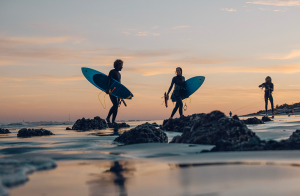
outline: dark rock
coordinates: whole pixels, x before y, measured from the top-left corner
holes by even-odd
[[[216,151],[243,151],[272,150],[300,150],[300,130],[296,130],[289,138],[285,140],[277,141],[272,140],[268,141],[261,140],[256,136],[255,136],[248,141],[231,145],[224,145],[221,143],[217,143],[216,145],[211,151],[215,152]]]
[[[234,144],[239,143],[250,140],[250,138],[254,137],[255,133],[248,129],[246,125],[240,121],[233,118],[229,118],[225,116],[225,114],[219,111],[214,111],[207,114],[195,114],[191,116],[185,117],[185,119],[176,119],[169,121],[169,125],[165,123],[164,129],[166,127],[171,130],[176,126],[182,125],[182,127],[178,128],[183,134],[172,139],[171,143],[180,143],[201,144],[205,144],[214,145],[221,140],[225,140],[223,142]]]
[[[105,120],[97,116],[98,117],[94,117],[94,119],[89,119],[81,118],[83,119],[78,119],[72,127],[72,130],[79,130],[83,131],[94,130],[96,129],[97,130],[108,128],[108,126]]]
[[[181,143],[180,140],[181,136],[178,135],[174,137],[173,138],[170,143]]]
[[[232,119],[239,120],[240,120],[237,115],[234,115],[232,118]]]
[[[31,129],[23,128],[19,130],[17,136],[18,137],[26,137],[37,136],[41,136],[56,135],[54,134],[50,131],[43,129],[44,128],[38,129]]]
[[[12,133],[7,129],[0,128],[0,134],[3,134]]]
[[[262,119],[263,123],[264,122],[272,121],[269,117],[265,116],[263,116]]]
[[[261,124],[265,123],[261,120],[255,117],[253,118],[249,118],[245,120],[241,120],[246,124]]]
[[[163,126],[161,127],[162,129],[167,131],[182,132],[184,131],[184,127],[189,126],[190,126],[191,122],[192,122],[200,118],[204,115],[202,114],[192,114],[194,115],[186,116],[185,116],[181,118],[171,119],[167,119],[163,121]]]
[[[125,123],[107,123],[108,127],[111,128],[116,128],[114,129],[123,128],[129,127],[131,126]]]
[[[168,138],[167,136],[161,129],[157,129],[153,124],[148,123],[144,123],[144,124],[138,126],[125,132],[114,140],[116,142],[122,143],[126,145],[130,144],[145,143],[166,143],[168,142]]]
[[[67,127],[66,130],[73,130],[71,128]]]
[[[153,123],[151,124],[156,127],[161,127],[155,122]]]

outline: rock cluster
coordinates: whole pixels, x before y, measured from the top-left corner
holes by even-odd
[[[88,119],[82,118],[83,119],[78,119],[72,127],[72,130],[88,131],[89,130],[99,130],[107,128],[117,128],[130,127],[128,124],[124,123],[116,123],[114,124],[110,123],[106,123],[106,121],[98,116],[97,116],[92,119]],[[68,130],[67,128],[66,130]]]
[[[161,129],[157,129],[156,126],[147,122],[125,132],[114,140],[116,142],[121,143],[126,145],[130,144],[145,143],[166,143],[168,142],[168,138],[166,134]]]
[[[7,129],[0,128],[0,134],[3,134],[12,133]]]
[[[79,130],[83,131],[92,130],[98,129],[97,130],[108,128],[108,126],[105,120],[100,118],[100,117],[97,116],[93,118],[95,119],[89,119],[81,118],[83,119],[78,119],[72,127],[72,130]]]
[[[296,130],[288,139],[279,141],[269,140],[271,141],[260,140],[260,138],[256,136],[247,141],[235,144],[224,140],[221,140],[216,143],[216,145],[211,151],[215,152],[216,151],[247,151],[268,150],[300,150],[300,130]]]
[[[249,118],[245,120],[241,120],[246,124],[264,124],[264,121],[261,120],[255,117],[251,118]]]
[[[265,116],[263,116],[262,119],[263,123],[264,122],[272,121],[269,117]]]
[[[23,128],[19,130],[17,136],[18,137],[26,137],[37,136],[41,136],[56,135],[54,134],[50,131],[43,129],[44,128],[38,129],[31,129]]]
[[[129,127],[131,126],[125,123],[117,123],[111,124],[113,123],[107,123],[108,127],[111,128],[124,128]]]
[[[166,131],[183,132],[186,126],[190,128],[191,124],[192,123],[196,120],[200,118],[202,114],[194,114],[190,116],[184,116],[180,118],[174,119],[167,119],[163,121],[163,126],[161,128]]]
[[[250,130],[243,122],[237,119],[233,118],[229,118],[225,116],[225,114],[219,111],[214,111],[207,114],[197,114],[179,119],[170,120],[165,123],[166,130],[172,130],[171,127],[177,130],[184,133],[180,136],[176,136],[172,139],[171,143],[181,143],[200,144],[204,144],[215,145],[220,140],[224,140],[234,144],[240,143],[245,141],[249,141],[251,138],[255,136],[255,133]],[[177,127],[181,124],[181,128]]]
[[[255,117],[246,119],[247,120],[241,120],[246,124],[264,124],[264,122],[272,121],[269,117],[265,116],[263,116],[261,120]]]

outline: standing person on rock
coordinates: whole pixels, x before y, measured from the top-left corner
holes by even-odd
[[[270,100],[272,111],[272,116],[274,116],[274,108],[272,92],[274,91],[274,83],[273,85],[272,80],[270,76],[267,76],[265,79],[265,83],[264,83],[258,86],[261,88],[265,88],[265,96],[264,94],[265,101],[265,105],[266,117],[268,114],[268,100]]]
[[[181,117],[183,117],[183,110],[182,112],[183,106],[182,97],[186,89],[185,86],[185,78],[186,77],[182,76],[182,68],[178,67],[177,66],[176,71],[177,76],[173,77],[170,87],[167,94],[167,99],[169,99],[169,94],[172,89],[174,84],[175,84],[174,93],[173,91],[176,100],[176,104],[172,112],[170,119],[172,119],[174,115],[177,111],[179,109],[180,118]]]
[[[115,120],[118,112],[119,102],[120,101],[119,98],[115,97],[116,96],[111,95],[111,90],[113,90],[108,88],[112,85],[111,84],[112,78],[119,82],[121,82],[121,76],[120,71],[122,70],[123,66],[123,61],[119,59],[117,59],[114,63],[114,69],[112,69],[109,73],[107,81],[107,84],[106,93],[109,94],[110,99],[113,105],[110,110],[106,119],[107,123],[110,123],[110,118],[112,114],[112,123],[115,124]]]

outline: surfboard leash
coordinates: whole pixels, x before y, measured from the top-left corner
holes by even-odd
[[[105,97],[107,94],[104,95],[104,105],[103,105],[99,96],[100,96],[100,94],[104,91],[102,91],[98,94],[98,98],[103,108],[106,109]],[[113,90],[110,90],[109,88],[109,94],[110,94],[117,88],[115,87],[114,86]]]
[[[105,93],[104,97],[104,106],[102,103],[100,97],[99,97],[102,92],[102,91],[98,94],[98,98],[103,108],[106,109],[105,97],[106,95]]]

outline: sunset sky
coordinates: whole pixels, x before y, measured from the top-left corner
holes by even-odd
[[[263,93],[258,87],[269,74],[272,78],[275,87],[274,96],[275,105],[300,101],[300,0],[150,0],[115,0],[111,1],[97,0],[53,0],[49,1],[31,0],[16,0],[12,1],[0,0],[0,123],[43,120],[62,121],[68,120],[70,114],[73,121],[79,118],[91,118],[98,116],[105,118],[111,105],[110,100],[106,97],[107,108],[103,109],[98,99],[99,90],[87,81],[81,73],[81,66],[95,69],[106,74],[112,69],[114,60],[121,59],[125,62],[122,72],[122,82],[134,95],[133,99],[127,101],[128,107],[121,106],[117,120],[141,119],[168,119],[174,106],[170,102],[168,109],[161,105],[163,93],[168,90],[172,78],[175,74],[175,68],[181,66],[186,79],[196,76],[206,76],[203,86],[192,97],[191,103],[187,100],[188,109],[183,115],[221,110],[227,114],[230,110],[239,115],[257,111],[264,108]],[[250,104],[254,105],[243,110],[234,111]]]

